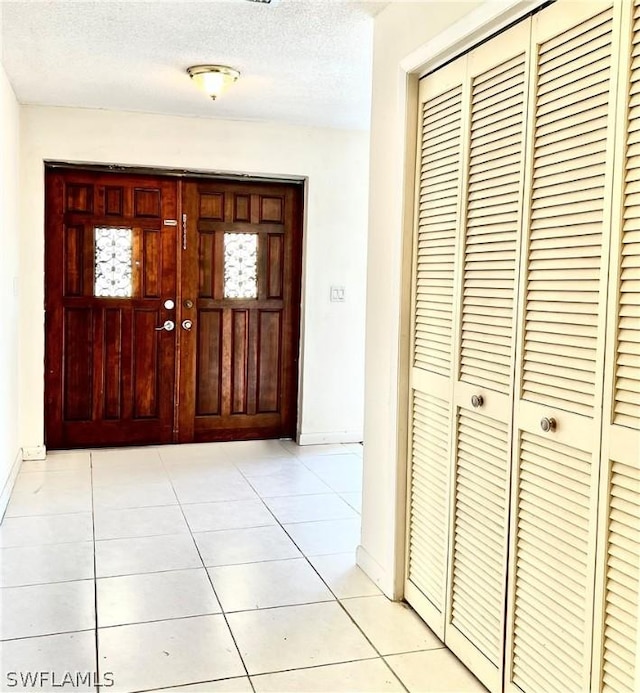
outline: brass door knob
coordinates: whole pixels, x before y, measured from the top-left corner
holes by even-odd
[[[557,423],[554,418],[543,417],[540,422],[541,428],[545,433],[552,432],[556,430]]]
[[[475,408],[479,408],[483,405],[484,401],[482,395],[473,395],[471,399],[471,403],[474,409]]]

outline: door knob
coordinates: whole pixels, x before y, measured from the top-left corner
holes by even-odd
[[[191,320],[187,319],[186,319],[182,321],[182,328],[185,330],[190,331],[192,328],[193,324]]]
[[[541,427],[544,432],[552,432],[556,430],[557,421],[553,418],[549,418],[545,417],[542,418],[540,423]]]
[[[175,323],[171,320],[166,320],[163,324],[162,326],[158,327],[155,328],[156,331],[160,331],[165,330],[168,332],[173,331],[175,327]]]
[[[478,408],[482,406],[484,402],[482,395],[473,395],[471,399],[471,403],[474,408]]]

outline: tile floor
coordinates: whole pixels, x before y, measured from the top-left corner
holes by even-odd
[[[165,689],[197,692],[416,691],[470,692],[484,690],[408,607],[388,601],[354,563],[360,528],[361,445],[299,447],[285,440],[201,445],[53,453],[44,461],[24,462],[0,530],[1,690],[68,690],[73,679],[73,690],[100,690],[96,683],[115,693]],[[33,676],[24,687],[22,674]]]

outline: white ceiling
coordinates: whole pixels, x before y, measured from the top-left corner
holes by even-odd
[[[387,2],[335,0],[281,0],[274,7],[243,0],[211,0],[197,3],[189,0],[111,1],[2,1],[3,64],[20,103],[96,108],[275,122],[354,129],[368,129],[370,103],[372,18]],[[198,90],[185,73],[187,66],[202,63],[227,64],[241,71],[241,79],[215,102]]]

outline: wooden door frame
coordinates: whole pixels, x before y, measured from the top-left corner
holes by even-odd
[[[300,281],[299,301],[293,308],[296,318],[297,332],[294,348],[295,358],[297,362],[294,403],[294,439],[298,440],[300,435],[303,389],[302,385],[305,312],[306,218],[308,178],[303,176],[273,176],[193,169],[183,169],[102,163],[89,163],[59,160],[43,160],[43,181],[47,172],[64,170],[94,173],[155,176],[169,179],[174,178],[180,182],[197,179],[230,183],[239,182],[261,184],[281,184],[299,186],[300,192],[296,197],[294,225],[296,233],[294,248],[296,255],[294,259]],[[180,332],[177,331],[176,342],[174,411],[172,444],[180,443],[183,436],[179,436],[180,370]],[[178,185],[178,219],[181,220],[183,211],[182,190]],[[176,287],[176,304],[180,305],[182,287],[179,281]],[[177,251],[177,277],[180,277],[182,254]],[[43,394],[43,413],[46,406],[47,391],[46,382]],[[43,323],[43,340],[46,346],[46,325]],[[46,261],[43,279],[46,294]],[[46,427],[46,413],[42,421]],[[46,439],[46,428],[43,433]]]

